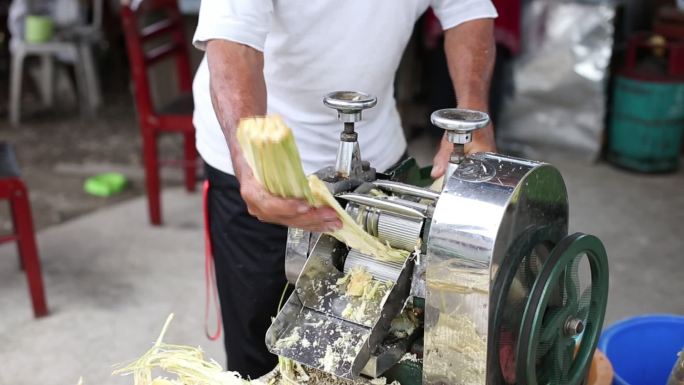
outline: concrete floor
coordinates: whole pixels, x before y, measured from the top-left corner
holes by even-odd
[[[9,244],[0,248],[0,385],[73,384],[83,375],[86,384],[132,384],[129,380],[109,377],[111,365],[134,358],[146,350],[156,337],[163,320],[171,312],[178,314],[168,336],[169,341],[200,346],[221,363],[224,359],[221,343],[208,341],[203,334],[203,248],[199,194],[188,195],[176,188],[166,190],[164,198],[166,225],[160,229],[147,226],[144,200],[140,197],[40,231],[39,240],[51,316],[37,321],[32,319],[24,278],[17,268],[15,249]],[[655,312],[684,313],[684,262],[682,258],[684,211],[684,171],[673,175],[647,176],[628,173],[603,164],[592,165],[559,159],[554,162],[564,174],[570,195],[571,231],[581,231],[598,235],[606,244],[611,264],[611,283],[607,324],[631,315]],[[424,156],[419,159],[425,164],[430,157]],[[416,141],[414,151],[422,142]]]
[[[18,269],[14,246],[10,245],[0,246],[0,363],[0,385],[30,385],[41,384],[74,385],[82,375],[86,384],[133,384],[131,379],[110,377],[112,365],[136,358],[151,346],[168,314],[174,312],[176,316],[168,335],[169,341],[202,346],[211,356],[223,363],[222,344],[209,342],[204,336],[202,319],[204,308],[202,219],[200,194],[189,195],[179,189],[171,189],[164,194],[166,226],[159,228],[148,227],[145,201],[140,198],[89,214],[43,231],[39,235],[39,244],[43,265],[43,270],[51,315],[38,321],[32,318],[25,280]]]
[[[40,229],[56,225],[90,212],[143,194],[144,188],[140,135],[130,93],[120,94],[106,94],[106,104],[98,111],[97,119],[83,119],[70,107],[35,111],[26,113],[19,127],[11,127],[0,113],[0,140],[13,144],[23,179],[30,188],[35,226]],[[86,178],[104,172],[119,172],[127,176],[129,183],[123,193],[104,199],[83,193],[83,185]],[[160,142],[160,155],[162,159],[182,159],[181,135],[162,135]],[[162,171],[166,184],[180,185],[182,173],[177,169],[165,167]],[[11,228],[11,223],[4,204],[0,204],[0,232]]]

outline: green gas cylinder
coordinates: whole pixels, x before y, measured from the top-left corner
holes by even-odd
[[[682,140],[684,133],[684,43],[680,42],[654,40],[653,35],[641,34],[630,39],[627,66],[617,77],[614,84],[608,158],[615,164],[628,169],[643,172],[663,172],[677,170],[681,156]],[[654,41],[660,42],[656,47]]]
[[[609,158],[613,163],[626,168],[643,172],[662,172],[674,170],[678,168],[684,131],[684,83],[676,83],[654,82],[618,76],[614,88],[612,121],[610,127]]]

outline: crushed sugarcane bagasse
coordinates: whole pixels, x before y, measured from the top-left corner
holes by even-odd
[[[173,317],[171,314],[167,320],[155,344],[137,360],[129,364],[116,369],[112,374],[124,376],[133,375],[133,385],[284,385],[347,385],[356,383],[363,384],[383,385],[387,384],[385,379],[381,378],[370,381],[362,380],[351,382],[337,378],[322,371],[310,368],[305,368],[301,365],[283,357],[279,357],[279,365],[270,373],[260,379],[250,380],[242,379],[238,373],[224,371],[216,361],[205,359],[203,351],[197,347],[164,343],[163,339]],[[332,359],[336,359],[334,351],[331,355]],[[82,378],[78,385],[84,385]],[[396,381],[390,385],[399,385]],[[153,372],[158,375],[153,378]]]
[[[288,337],[278,340],[275,346],[279,349],[288,348],[292,347],[299,342],[301,338],[300,331],[300,327],[295,327],[292,331]]]
[[[359,267],[355,267],[337,281],[337,290],[351,299],[341,313],[343,317],[354,322],[367,326],[371,326],[374,321],[372,315],[378,312],[366,310],[371,309],[376,309],[383,305],[393,286],[393,283],[379,280],[374,277],[363,268]]]

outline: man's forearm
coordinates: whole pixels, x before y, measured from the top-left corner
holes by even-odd
[[[459,108],[473,109],[487,112],[488,108],[490,84],[495,60],[494,24],[492,19],[479,19],[464,23],[445,32],[445,50],[448,62],[449,71],[457,97]],[[492,125],[487,128],[476,132],[473,139],[473,145],[479,150],[493,151],[495,147]]]
[[[263,74],[263,54],[257,50],[241,44],[223,40],[213,40],[207,43],[207,57],[210,74],[210,88],[212,103],[230,150],[235,175],[240,179],[241,174],[247,167],[235,135],[240,118],[266,114],[266,89]]]

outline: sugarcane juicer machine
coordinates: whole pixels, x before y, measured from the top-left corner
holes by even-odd
[[[362,119],[362,110],[375,106],[376,98],[360,92],[334,92],[324,97],[324,104],[338,111],[338,117],[344,124],[336,164],[316,172],[346,210],[367,232],[396,249],[406,250],[409,257],[403,262],[385,262],[348,247],[329,235],[312,233],[293,228],[289,230],[285,269],[294,289],[265,335],[269,351],[348,380],[363,381],[382,376],[405,385],[430,384],[462,385],[537,384],[583,384],[603,325],[608,293],[608,264],[605,249],[597,237],[580,233],[568,235],[568,205],[566,187],[558,170],[548,164],[491,153],[465,154],[464,146],[472,140],[473,132],[488,125],[489,119],[485,113],[459,109],[438,110],[431,115],[432,124],[442,128],[454,148],[442,187],[427,188],[429,170],[419,169],[411,158],[391,170],[376,170],[362,159],[354,124]],[[372,276],[373,296],[352,297],[339,287],[353,269],[361,269]]]

